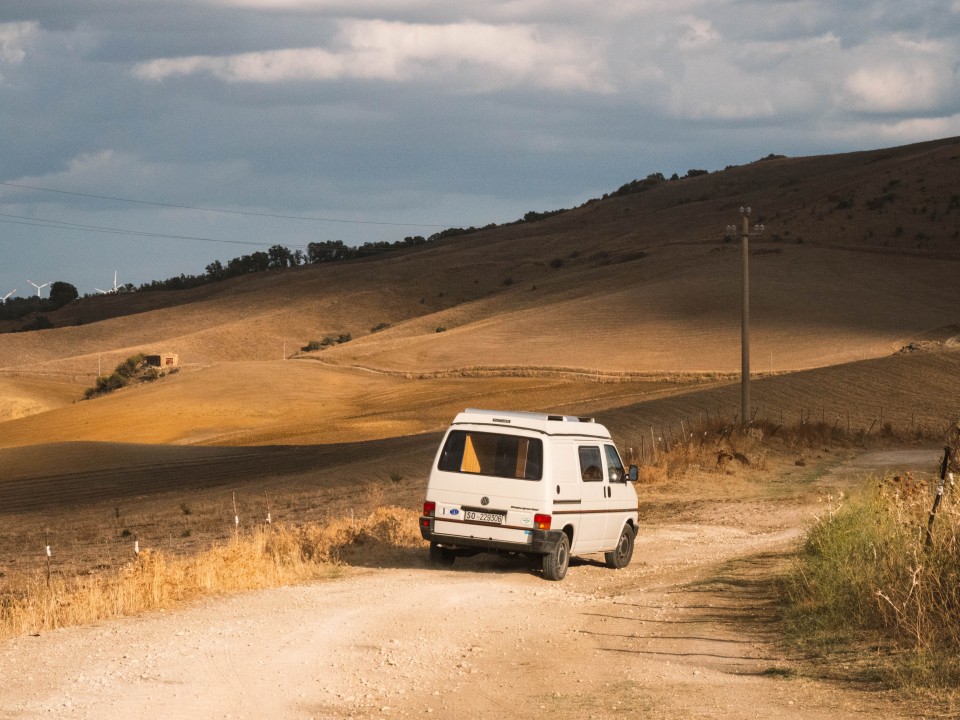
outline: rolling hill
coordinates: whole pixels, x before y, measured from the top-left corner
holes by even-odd
[[[946,357],[960,332],[953,284],[960,268],[960,197],[955,182],[960,166],[960,138],[898,148],[811,158],[772,157],[707,175],[633,185],[542,220],[496,227],[373,258],[259,273],[185,291],[147,292],[82,299],[50,315],[55,329],[0,336],[0,447],[78,440],[225,445],[334,442],[380,438],[439,429],[458,408],[479,405],[600,412],[735,382],[739,368],[740,241],[724,234],[746,204],[765,232],[751,239],[751,336],[754,373],[771,376],[770,387],[790,388],[786,373],[834,367],[896,367],[908,388],[912,364],[882,362],[911,342],[933,339]],[[178,352],[183,372],[149,385],[78,403],[100,367],[104,372],[135,352]],[[821,406],[846,390],[840,387],[772,392],[779,406]],[[348,332],[353,340],[322,351],[299,353],[309,341]]]
[[[126,293],[79,300],[49,315],[54,329],[14,334],[16,323],[0,323],[0,590],[36,581],[43,545],[57,546],[57,573],[96,573],[129,560],[131,534],[153,548],[188,554],[233,536],[238,515],[248,528],[268,515],[289,523],[348,517],[385,502],[417,506],[440,430],[464,407],[512,408],[597,416],[632,460],[652,436],[672,437],[733,421],[739,411],[740,241],[725,232],[746,205],[765,232],[750,239],[753,413],[771,425],[817,422],[859,433],[936,436],[956,413],[960,387],[960,320],[953,286],[960,270],[960,138],[905,147],[808,159],[771,157],[720,172],[669,181],[639,181],[568,211],[363,259],[252,274],[184,291]],[[90,400],[81,400],[98,375],[137,353],[177,352],[180,372]],[[349,334],[352,340],[317,351],[300,351],[311,341]]]

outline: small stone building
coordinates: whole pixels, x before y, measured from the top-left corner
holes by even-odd
[[[157,367],[162,369],[166,369],[178,366],[179,361],[177,353],[166,353],[146,355],[145,359],[147,366]]]

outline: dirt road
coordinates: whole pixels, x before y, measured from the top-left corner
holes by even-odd
[[[885,693],[821,679],[776,644],[770,579],[824,498],[852,481],[851,463],[824,462],[819,469],[801,468],[750,496],[683,502],[641,501],[644,522],[631,567],[611,572],[594,559],[575,560],[565,581],[553,584],[527,572],[525,565],[495,558],[460,560],[450,571],[427,568],[424,552],[398,552],[378,568],[351,568],[335,581],[208,600],[182,610],[0,642],[0,720],[27,718],[342,718],[427,717],[456,719],[549,716],[561,718],[817,718],[910,717],[912,713]],[[935,449],[903,454],[859,458],[859,467],[929,470],[935,464]]]

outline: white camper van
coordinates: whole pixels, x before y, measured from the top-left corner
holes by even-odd
[[[604,553],[607,566],[620,569],[631,561],[638,518],[638,499],[632,483],[637,477],[636,465],[626,470],[607,429],[589,418],[532,413],[468,409],[457,416],[443,438],[430,474],[420,524],[422,537],[430,542],[430,558],[437,565],[451,565],[457,557],[486,552],[526,554],[550,581],[564,578],[571,554]]]

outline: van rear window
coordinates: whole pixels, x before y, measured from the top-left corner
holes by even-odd
[[[504,434],[461,430],[454,430],[449,433],[440,456],[438,468],[443,471],[527,480],[540,480],[542,476],[543,454],[542,440],[538,439]]]

